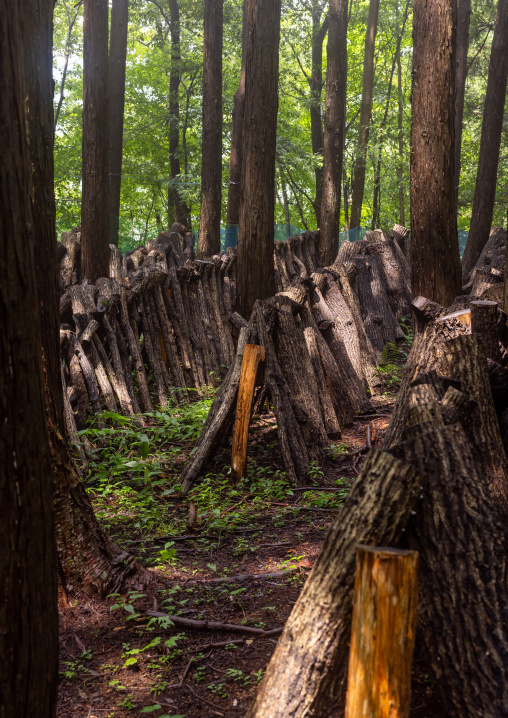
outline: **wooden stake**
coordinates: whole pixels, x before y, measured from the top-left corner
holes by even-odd
[[[354,602],[345,718],[410,718],[410,698],[411,666],[414,645],[416,622],[418,552],[406,551],[357,545],[357,555]]]
[[[245,347],[242,365],[235,420],[233,431],[232,450],[232,464],[233,478],[236,483],[244,476],[247,456],[248,433],[251,415],[253,397],[256,380],[256,376],[259,363],[265,359],[265,347],[247,343]]]

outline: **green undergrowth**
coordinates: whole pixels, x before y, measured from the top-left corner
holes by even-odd
[[[99,520],[111,533],[122,536],[123,540],[185,534],[190,501],[195,505],[197,517],[195,528],[202,532],[224,534],[265,516],[269,510],[275,514],[275,521],[284,524],[287,517],[302,514],[301,507],[339,508],[350,488],[341,477],[336,480],[337,492],[322,492],[317,488],[302,494],[293,490],[285,472],[274,466],[274,460],[281,460],[277,443],[261,442],[254,458],[249,458],[246,477],[235,486],[231,480],[228,451],[220,452],[211,464],[211,468],[186,497],[180,497],[179,477],[206,419],[213,398],[206,398],[184,406],[174,405],[143,415],[146,426],[141,427],[138,420],[109,412],[104,412],[106,427],[91,426],[80,433],[82,438],[87,438],[91,447],[91,457],[82,471]],[[323,472],[320,466],[312,463],[307,483],[322,484]],[[161,558],[170,564],[175,557],[174,548],[166,547]],[[341,446],[330,447],[330,457],[341,453]],[[276,505],[294,502],[298,497],[298,504],[286,507]]]

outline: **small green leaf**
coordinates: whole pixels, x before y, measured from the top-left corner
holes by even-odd
[[[125,662],[124,667],[125,667],[137,664],[138,662],[137,658],[133,657],[129,657]]]
[[[151,706],[146,706],[139,712],[144,713],[151,713],[162,708],[160,704],[155,704]]]

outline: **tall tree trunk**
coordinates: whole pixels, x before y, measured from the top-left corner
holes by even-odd
[[[2,100],[0,104],[0,145],[2,149],[0,168],[0,289],[2,312],[0,351],[0,408],[2,417],[0,487],[2,518],[0,525],[0,582],[1,588],[0,635],[0,711],[3,718],[37,717],[52,718],[56,715],[58,662],[57,574],[49,448],[45,414],[41,357],[41,315],[36,284],[35,248],[39,238],[33,225],[31,207],[30,156],[26,133],[25,106],[28,78],[33,75],[34,83],[41,82],[52,100],[52,1],[28,2],[23,5],[0,0],[0,61],[2,69]],[[53,129],[51,113],[45,132],[37,140],[52,147]],[[25,44],[29,28],[34,31],[32,47]]]
[[[485,100],[479,158],[470,229],[462,263],[463,277],[465,281],[477,261],[489,237],[494,209],[500,146],[502,133],[508,73],[508,0],[499,0],[490,58],[487,89]]]
[[[321,2],[314,0],[312,8],[312,58],[311,74],[309,81],[311,96],[310,118],[311,122],[311,139],[312,151],[314,155],[322,156],[324,151],[323,120],[321,107],[323,86],[322,69],[323,42],[329,26],[329,19],[328,14],[321,24],[322,9]],[[315,168],[315,186],[316,186],[314,207],[316,216],[317,227],[321,227],[321,213],[323,178],[323,167],[318,164]]]
[[[359,137],[353,174],[351,211],[350,220],[350,228],[354,228],[360,225],[365,183],[366,161],[369,133],[369,127],[372,110],[373,94],[375,40],[377,31],[379,4],[379,0],[370,0],[369,11],[366,34],[362,86],[362,97],[360,115]]]
[[[455,109],[455,134],[454,157],[454,170],[455,180],[456,202],[458,207],[458,199],[460,179],[461,163],[461,151],[462,129],[465,89],[467,73],[467,59],[469,43],[469,33],[471,10],[471,0],[458,0],[458,9],[456,55],[456,86]]]
[[[81,273],[92,285],[100,277],[109,277],[109,237],[108,168],[109,108],[108,57],[108,0],[84,0],[83,47],[83,134],[81,236]]]
[[[109,94],[110,98],[109,113],[109,242],[117,247],[119,240],[119,222],[122,158],[124,112],[125,96],[125,83],[128,25],[128,8],[129,0],[113,0],[111,14],[111,23],[109,57]]]
[[[453,164],[454,142],[455,27],[454,20],[454,0],[414,0],[413,13],[413,71],[411,139],[411,276],[413,297],[421,295],[446,307],[452,304],[455,297],[461,293],[460,261],[456,217]]]
[[[400,48],[405,29],[409,6],[409,0],[407,0],[403,18],[402,26],[398,35],[397,34],[396,48],[392,64],[386,99],[385,108],[379,131],[378,149],[378,153],[374,176],[374,188],[373,211],[372,229],[374,230],[380,226],[380,212],[381,190],[380,186],[381,178],[381,165],[382,147],[384,136],[384,130],[386,125],[390,103],[395,67],[400,64]]]
[[[399,200],[399,224],[405,227],[405,208],[404,185],[403,177],[404,157],[404,145],[403,122],[403,104],[402,79],[401,58],[399,52],[397,59],[398,105],[397,119],[398,135],[398,144],[399,156],[397,164],[397,176]]]
[[[330,0],[328,13],[329,29],[327,51],[327,69],[324,147],[323,188],[321,211],[321,228],[319,244],[319,254],[323,266],[331,265],[337,256],[340,230],[341,184],[345,134],[347,75],[347,0]]]
[[[63,102],[65,85],[68,69],[69,60],[71,51],[71,42],[73,29],[80,12],[81,5],[79,5],[74,9],[74,13],[72,15],[68,6],[64,1],[64,6],[66,11],[68,27],[66,41],[64,65],[61,78],[59,98],[55,112],[54,121],[54,131],[56,132],[59,116]]]
[[[179,131],[179,91],[181,71],[180,24],[180,16],[178,0],[169,0],[171,24],[170,28],[171,42],[171,65],[169,89],[169,152],[171,180],[168,191],[168,204],[169,226],[175,221],[189,228],[191,223],[189,210],[187,204],[181,195],[179,187],[180,182]]]
[[[228,226],[237,226],[239,222],[241,187],[241,181],[243,146],[243,130],[245,95],[245,59],[247,43],[246,35],[248,26],[248,19],[247,12],[249,0],[243,0],[242,43],[242,59],[240,83],[237,91],[234,96],[233,108],[229,174],[227,212],[227,217],[226,221]]]
[[[203,100],[202,161],[201,184],[201,204],[200,223],[197,250],[197,257],[209,257],[220,252],[221,187],[222,179],[222,55],[223,33],[223,0],[205,0],[204,15]]]
[[[286,238],[290,238],[291,234],[290,214],[288,196],[287,191],[287,187],[282,167],[279,164],[279,175],[280,179],[283,198],[284,214],[284,218],[286,230]]]
[[[243,317],[249,317],[255,301],[275,295],[274,262],[275,156],[278,101],[278,76],[281,0],[250,0],[248,10],[248,41],[246,53],[246,80],[243,137],[244,154],[242,164],[241,199],[239,229],[236,309]]]

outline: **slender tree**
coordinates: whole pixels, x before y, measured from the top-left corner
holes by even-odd
[[[126,62],[128,29],[128,0],[113,0],[111,14],[111,22],[109,56],[109,211],[109,242],[117,246],[119,241],[119,223],[122,159],[125,89]]]
[[[476,263],[487,241],[490,232],[495,201],[500,146],[502,134],[508,75],[508,0],[499,0],[498,4],[496,22],[491,50],[481,136],[479,158],[470,229],[462,263],[462,274],[465,281]]]
[[[242,60],[239,86],[234,96],[233,106],[229,173],[226,228],[234,232],[239,223],[240,202],[241,190],[240,186],[241,178],[243,146],[243,130],[245,95],[245,59],[247,43],[246,35],[248,24],[247,10],[249,0],[243,0],[242,31]]]
[[[339,245],[342,171],[345,135],[347,72],[347,0],[330,0],[328,15],[329,26],[328,35],[324,146],[323,189],[321,211],[321,227],[319,247],[320,258],[324,266],[332,264],[336,257]]]
[[[83,51],[83,141],[81,231],[81,276],[93,284],[100,277],[109,275],[109,227],[108,176],[109,98],[108,69],[108,0],[84,0]]]
[[[402,85],[402,78],[401,55],[400,50],[397,56],[397,82],[398,86],[397,101],[397,115],[398,147],[397,175],[399,204],[399,224],[405,227],[405,207],[404,184],[404,142],[403,119],[403,109],[404,101]]]
[[[238,254],[237,294],[236,309],[243,317],[249,317],[255,300],[272,296],[275,292],[273,255],[274,247],[275,165],[276,136],[278,103],[278,76],[281,0],[250,0],[248,10],[248,41],[246,55],[246,77],[243,140],[244,149],[242,167]]]
[[[467,73],[467,59],[469,44],[469,31],[471,11],[471,0],[459,0],[457,12],[457,39],[456,62],[456,87],[455,110],[455,131],[454,164],[456,200],[458,206],[458,196],[460,179],[461,163],[461,147],[465,89]]]
[[[393,80],[396,66],[400,65],[400,51],[402,39],[405,29],[409,7],[409,0],[407,0],[403,17],[402,25],[397,34],[396,41],[396,46],[391,69],[385,105],[385,109],[379,129],[379,133],[377,157],[374,174],[374,187],[372,228],[374,230],[380,226],[381,192],[381,163],[384,133],[387,122],[392,90]]]
[[[454,0],[413,0],[413,69],[410,178],[411,182],[411,267],[413,296],[421,295],[448,307],[461,290],[460,263],[456,215],[453,162],[454,154],[454,129],[455,41]]]
[[[313,155],[323,156],[324,148],[323,120],[322,111],[322,101],[323,79],[322,75],[323,59],[323,44],[329,25],[329,17],[327,13],[322,21],[323,6],[327,4],[318,0],[314,0],[312,7],[312,27],[311,74],[308,79],[311,95],[310,117],[311,123],[311,142]],[[321,214],[323,187],[323,168],[319,163],[315,168],[315,197],[314,206],[316,217],[317,227],[321,227]]]
[[[203,97],[202,109],[203,115],[202,144],[201,202],[200,223],[197,250],[197,257],[208,257],[220,252],[221,189],[222,177],[222,55],[223,33],[223,0],[205,0],[204,13]]]
[[[366,34],[362,84],[362,95],[359,126],[359,135],[353,174],[351,211],[350,218],[350,229],[360,226],[365,182],[367,149],[369,136],[369,128],[372,110],[374,70],[374,54],[378,20],[379,0],[370,0]]]
[[[181,79],[180,16],[180,11],[178,0],[168,0],[170,11],[171,63],[169,86],[169,154],[171,179],[168,190],[168,204],[169,226],[175,221],[189,227],[191,223],[189,209],[186,202],[181,193],[181,173],[179,149],[179,127],[180,117],[179,90]]]
[[[0,486],[1,519],[0,526],[0,584],[1,588],[0,633],[0,712],[3,718],[26,716],[53,718],[56,714],[56,695],[58,660],[57,575],[49,449],[44,403],[40,329],[42,320],[36,283],[35,249],[39,239],[32,221],[30,155],[26,133],[25,108],[27,75],[35,71],[34,82],[51,82],[52,2],[48,0],[21,4],[0,0],[0,60],[2,69],[0,115],[0,144],[2,151],[0,170],[0,299],[2,309],[0,356],[1,453]],[[36,46],[26,47],[27,27],[36,25]],[[52,142],[53,126],[51,114],[42,143]],[[31,62],[36,54],[38,63]]]

